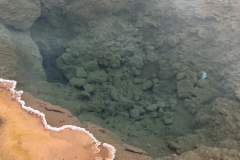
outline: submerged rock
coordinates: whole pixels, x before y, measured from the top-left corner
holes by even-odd
[[[102,83],[106,82],[108,78],[108,74],[103,70],[99,71],[89,72],[88,76],[87,77],[87,82],[92,83]]]
[[[81,87],[85,84],[86,80],[83,78],[79,78],[73,77],[75,78],[72,78],[69,82],[71,86],[76,87]]]
[[[187,98],[191,97],[191,91],[192,91],[194,86],[192,82],[189,80],[180,80],[182,81],[178,81],[177,83],[178,97],[183,98]]]
[[[94,85],[88,83],[83,86],[83,87],[85,91],[89,92],[93,92],[94,90]]]
[[[140,117],[139,110],[137,109],[132,109],[130,112],[130,116],[133,118],[137,118]]]
[[[91,72],[98,70],[99,70],[98,63],[95,59],[94,61],[90,61],[85,64],[84,66],[84,70]]]
[[[141,69],[143,66],[144,65],[142,57],[138,56],[139,55],[134,55],[134,56],[129,58],[129,63],[139,69]]]
[[[91,97],[90,93],[85,91],[83,91],[79,94],[79,98],[85,98],[90,99]]]
[[[141,87],[142,90],[146,90],[150,89],[153,85],[153,82],[149,80],[148,80],[144,83],[143,84]]]
[[[149,113],[152,118],[156,118],[160,115],[155,111],[153,112],[151,112]]]
[[[83,78],[87,76],[87,72],[82,68],[84,67],[77,67],[76,70],[76,76],[79,78]]]
[[[119,101],[118,94],[118,92],[116,88],[113,88],[111,92],[111,98],[116,101]]]
[[[132,108],[135,103],[126,97],[125,97],[121,95],[119,95],[120,102],[119,100],[118,105],[118,107],[125,108],[123,109],[128,109]]]
[[[156,104],[152,104],[150,105],[149,105],[146,107],[147,111],[151,111],[152,112],[157,110],[158,106]]]
[[[164,120],[164,124],[169,125],[173,123],[173,119],[169,118],[165,119]]]
[[[11,0],[13,1],[5,0],[1,0],[0,3],[0,19],[2,19],[5,24],[15,27],[17,29],[26,30],[32,26],[34,22],[41,14],[41,8],[40,1],[38,0]]]

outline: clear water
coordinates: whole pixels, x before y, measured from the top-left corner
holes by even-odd
[[[194,149],[199,146],[204,146],[234,149],[239,150],[239,137],[237,133],[239,126],[239,70],[240,66],[239,45],[240,23],[239,1],[226,0],[160,0],[124,0],[120,1],[100,0],[81,0],[63,1],[56,3],[52,1],[41,1],[41,16],[37,19],[29,30],[30,36],[38,47],[43,60],[42,66],[47,76],[46,81],[51,84],[51,91],[44,93],[29,89],[29,92],[38,97],[69,110],[81,121],[87,121],[101,126],[110,130],[119,136],[123,142],[147,151],[148,155],[154,158],[167,156],[173,154],[180,154]],[[28,91],[23,84],[22,88]]]

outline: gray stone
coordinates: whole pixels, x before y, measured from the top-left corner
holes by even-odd
[[[155,48],[154,46],[153,46],[146,46],[146,49],[151,51],[156,49]]]
[[[83,86],[83,87],[85,91],[89,92],[93,92],[94,90],[94,85],[87,83]]]
[[[38,0],[0,0],[0,19],[2,19],[5,24],[15,27],[17,29],[26,30],[31,27],[35,20],[40,16],[41,12],[41,8],[40,1]]]
[[[237,88],[234,92],[236,97],[237,97],[239,101],[240,99],[240,88]]]
[[[147,147],[150,148],[151,148],[151,144],[147,144]]]
[[[140,115],[141,114],[145,114],[146,112],[142,106],[134,105],[133,108],[139,110]]]
[[[163,108],[159,108],[158,112],[160,113],[164,113],[164,112]]]
[[[142,79],[140,78],[134,78],[133,81],[134,84],[141,84],[142,83]]]
[[[79,98],[85,98],[90,99],[91,96],[89,92],[83,91],[79,94]]]
[[[159,81],[159,79],[155,78],[152,79],[152,80],[154,84],[157,84]]]
[[[173,119],[169,118],[165,118],[167,119],[164,119],[164,124],[169,125],[173,123]]]
[[[134,56],[129,58],[129,63],[139,69],[141,69],[143,66],[144,65],[142,57],[138,56],[139,55],[134,55]]]
[[[75,77],[73,78],[69,81],[71,86],[76,87],[82,87],[85,83],[86,82],[84,78],[77,78]]]
[[[186,72],[179,72],[176,77],[177,81],[178,80],[186,79],[187,75],[186,76]]]
[[[76,75],[75,71],[76,72],[73,68],[72,66],[63,66],[65,67],[61,67],[62,73],[68,80],[70,80],[75,77],[75,73]],[[59,57],[56,61],[58,65],[58,61],[59,62],[61,57]]]
[[[169,147],[175,150],[181,149],[181,146],[177,143],[173,141],[167,141]]]
[[[116,42],[115,45],[117,47],[121,47],[121,42]]]
[[[202,87],[200,88],[204,88],[207,84],[207,83],[206,79],[201,79],[197,81],[197,86]]]
[[[146,107],[147,111],[151,111],[152,112],[157,110],[158,106],[155,104],[151,104]]]
[[[152,119],[153,118],[157,118],[159,115],[156,111],[155,112],[151,112],[149,113]]]
[[[144,93],[143,92],[140,88],[136,88],[133,90],[133,94],[136,95],[140,96]]]
[[[189,80],[180,80],[182,81],[178,81],[177,83],[178,97],[183,98],[187,98],[191,97],[191,91],[192,91],[194,86],[192,82]]]
[[[140,117],[139,110],[137,109],[132,109],[130,112],[130,116],[133,118],[137,118]]]
[[[94,61],[90,61],[85,64],[84,67],[85,71],[93,72],[97,70],[99,70],[98,63],[95,59]]]
[[[137,103],[140,105],[146,107],[151,104],[150,101],[144,100],[142,100]]]
[[[79,78],[83,78],[87,76],[87,72],[82,68],[84,67],[77,67],[76,70],[76,76]]]
[[[141,70],[139,70],[135,67],[131,67],[133,68],[131,69],[134,75],[136,76],[140,76],[141,74]]]
[[[114,45],[115,43],[115,41],[110,41],[106,43],[106,46],[109,47]]]
[[[128,99],[128,98],[121,95],[119,95],[119,99],[120,99],[118,103],[118,107],[126,109],[129,109],[133,107],[134,103],[134,102]]]
[[[148,80],[144,83],[143,84],[141,87],[142,90],[146,90],[150,89],[153,85],[153,82],[149,80]]]
[[[64,53],[61,57],[61,58],[65,64],[70,65],[72,64],[75,58],[72,56],[72,54],[65,52],[67,53]]]
[[[175,47],[179,42],[179,38],[176,36],[172,36],[168,37],[168,44],[173,47]]]
[[[155,46],[156,48],[161,47],[164,45],[164,40],[162,39],[160,40],[158,40],[160,41],[156,43]]]
[[[135,102],[139,101],[141,97],[138,95],[134,95],[134,101],[137,101]]]
[[[138,50],[132,43],[129,43],[125,48],[125,52],[129,54],[135,54],[139,51]]]
[[[175,111],[176,110],[177,100],[173,98],[170,98],[169,103],[169,105],[172,111]]]
[[[111,92],[111,98],[116,101],[119,101],[118,94],[118,92],[116,88],[113,88]]]
[[[120,49],[118,48],[113,46],[108,49],[113,52],[116,52]]]
[[[117,60],[116,57],[114,59],[113,57],[109,63],[110,64],[112,68],[116,68],[120,66],[121,65],[120,60]]]
[[[102,83],[106,82],[108,78],[108,74],[103,70],[100,71],[90,72],[89,73],[87,76],[87,82],[92,83]]]
[[[157,106],[159,106],[161,108],[165,107],[167,105],[163,102],[157,102]]]

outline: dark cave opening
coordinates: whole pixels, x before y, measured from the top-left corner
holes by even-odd
[[[63,75],[61,71],[57,66],[56,63],[56,59],[59,57],[53,57],[45,59],[44,58],[42,65],[43,63],[43,67],[45,72],[47,76],[47,81],[50,83],[60,83],[66,85],[68,83],[68,79],[65,77]]]

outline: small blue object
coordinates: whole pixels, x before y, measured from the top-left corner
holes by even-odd
[[[202,79],[205,79],[207,77],[207,73],[203,71],[203,74]]]

